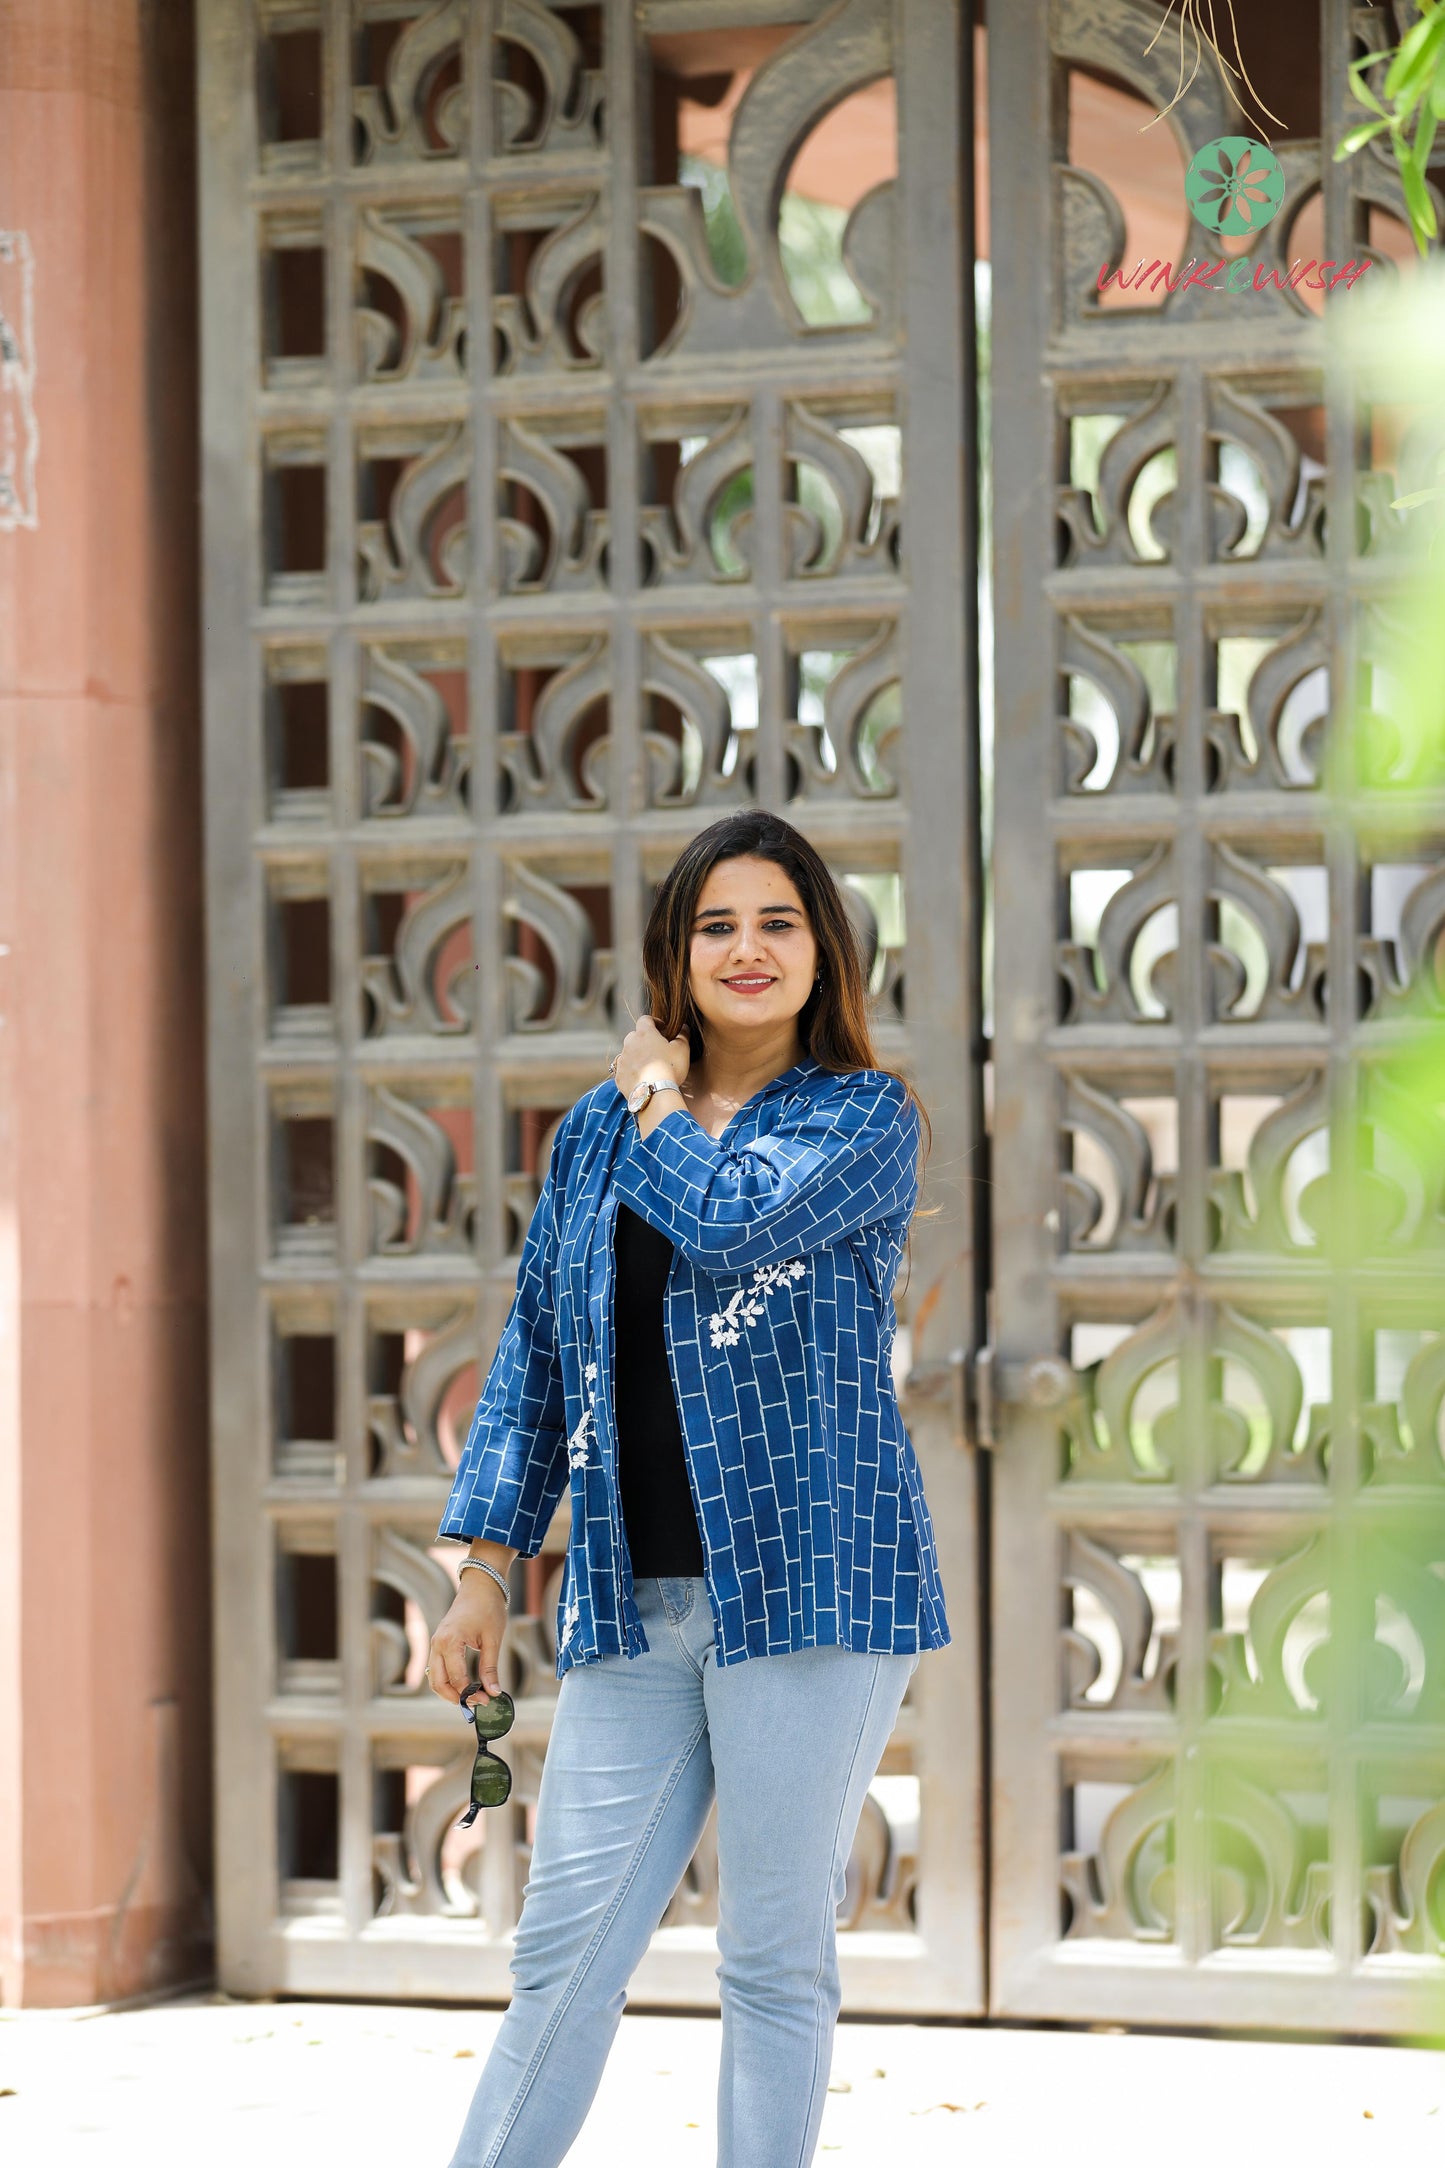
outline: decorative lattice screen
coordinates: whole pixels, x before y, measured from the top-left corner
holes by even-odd
[[[1420,455],[1403,416],[1365,408],[1328,370],[1319,292],[1286,283],[1293,264],[1361,258],[1402,203],[1389,159],[1330,160],[1351,117],[1346,63],[1392,37],[1410,9],[1301,8],[1300,69],[1320,68],[1323,139],[1278,141],[1285,201],[1250,247],[1248,293],[1152,285],[1121,309],[1099,299],[1097,273],[1139,253],[1106,180],[1077,159],[1077,76],[1104,82],[1133,132],[1174,95],[1177,50],[1143,0],[1064,0],[990,10],[998,603],[995,1246],[1000,1449],[995,1485],[995,2000],[1004,2011],[1088,2018],[1411,2030],[1437,2026],[1445,1995],[1445,1346],[1439,1139],[1397,1065],[1440,1021],[1445,890],[1438,748],[1413,759],[1395,728],[1390,615],[1403,529],[1389,505]],[[1177,264],[1222,250],[1182,209],[1184,160],[1242,124],[1207,65],[1167,121],[1179,144]]]
[[[512,1804],[455,1833],[470,1757],[457,1716],[420,1685],[425,1639],[450,1598],[454,1552],[431,1541],[559,1112],[602,1073],[625,1023],[649,892],[685,836],[729,806],[786,808],[846,879],[871,955],[881,1038],[933,1102],[943,1213],[914,1236],[915,1433],[944,1550],[956,1643],[918,1673],[853,1855],[844,1980],[855,2005],[964,2011],[980,2004],[972,1471],[949,1400],[972,1314],[967,1177],[977,1132],[967,1052],[975,1026],[964,598],[973,573],[966,534],[958,23],[936,0],[696,0],[597,5],[561,0],[212,0],[201,9],[220,1898],[223,1979],[233,1988],[502,1996],[551,1704],[560,1537],[518,1580],[507,1662],[518,1703]],[[713,1863],[705,1842],[633,1987],[642,2000],[711,2000]]]

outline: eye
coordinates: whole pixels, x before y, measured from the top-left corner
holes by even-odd
[[[726,917],[701,922],[694,930],[699,937],[729,937],[736,931],[736,922]],[[761,929],[770,934],[801,930],[796,920],[789,917],[772,917],[761,922]]]

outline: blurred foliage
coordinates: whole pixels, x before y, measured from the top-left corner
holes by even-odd
[[[1378,852],[1381,826],[1389,827],[1391,857],[1433,865],[1443,845],[1439,808],[1445,765],[1445,489],[1433,485],[1393,500],[1401,518],[1401,570],[1389,597],[1389,646],[1381,664],[1362,679],[1333,760],[1332,784],[1340,803],[1356,810],[1364,865]],[[1347,385],[1361,419],[1393,411],[1418,449],[1417,478],[1445,480],[1445,266],[1437,256],[1388,290],[1352,295],[1330,321],[1341,395]],[[1414,1484],[1399,1492],[1395,1512],[1337,1532],[1330,1590],[1337,1629],[1357,1642],[1353,1665],[1367,1707],[1383,1676],[1390,1607],[1424,1631],[1427,1675],[1445,1656],[1424,1617],[1420,1592],[1438,1578],[1445,1555],[1445,1496],[1438,1487],[1439,1425],[1436,1434],[1407,1437],[1416,1464]],[[1437,1246],[1445,1215],[1445,940],[1413,961],[1414,974],[1387,1058],[1360,1064],[1361,1098],[1388,1089],[1393,1132],[1408,1141],[1408,1160],[1424,1206],[1417,1265],[1426,1306],[1415,1322],[1433,1335],[1445,1328],[1445,1281]],[[1370,1128],[1362,1121],[1333,1179],[1328,1236],[1334,1257],[1345,1270],[1378,1259],[1394,1228],[1390,1186],[1379,1179]],[[1395,54],[1385,86],[1419,116],[1412,154],[1417,187],[1407,191],[1414,213],[1438,113],[1445,112],[1445,7],[1431,7]],[[1424,1896],[1428,1931],[1445,1940],[1445,1882],[1437,1872]],[[1402,1866],[1391,1862],[1389,1888],[1398,1915],[1410,1911]],[[1378,1396],[1380,1382],[1366,1372],[1366,1398]],[[1367,1436],[1370,1410],[1355,1411]],[[1419,115],[1426,96],[1439,102]]]
[[[780,204],[778,235],[780,254],[789,289],[805,323],[811,328],[864,323],[871,320],[874,310],[845,267],[842,244],[849,214],[842,209],[785,191]]]
[[[780,258],[788,289],[805,324],[811,329],[868,322],[874,311],[844,265],[842,244],[849,214],[844,210],[785,190],[779,205],[777,237]],[[740,287],[750,270],[747,242],[738,217],[726,168],[708,159],[686,154],[679,162],[679,180],[699,193],[712,268],[721,286]]]
[[[741,285],[748,271],[747,245],[737,215],[726,168],[710,160],[686,154],[679,160],[679,180],[701,196],[705,229],[713,270],[720,284],[731,288]]]

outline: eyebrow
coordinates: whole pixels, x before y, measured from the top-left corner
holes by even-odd
[[[794,903],[781,902],[761,906],[762,915],[776,915],[784,912],[800,915],[802,907]],[[699,911],[693,924],[719,916],[734,915],[733,907],[719,905]]]

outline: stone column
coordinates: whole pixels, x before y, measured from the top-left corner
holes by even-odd
[[[0,409],[0,2003],[67,2006],[123,1997],[206,1973],[209,1836],[209,1648],[201,822],[199,776],[192,9],[173,0],[0,0]]]

